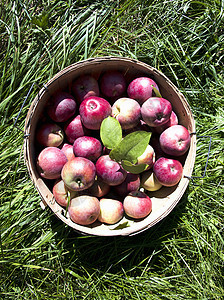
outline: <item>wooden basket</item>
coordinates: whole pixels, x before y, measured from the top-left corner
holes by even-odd
[[[125,76],[128,82],[133,79],[139,76],[146,76],[150,77],[156,81],[159,87],[162,96],[171,102],[173,109],[177,115],[180,123],[188,129],[190,133],[195,133],[195,124],[190,107],[184,96],[166,76],[156,69],[142,62],[127,58],[115,57],[104,57],[100,58],[94,58],[78,62],[64,69],[55,75],[40,91],[33,101],[26,117],[25,130],[26,137],[24,141],[24,149],[25,159],[29,173],[35,187],[39,193],[44,205],[48,205],[55,215],[62,221],[80,233],[89,235],[106,236],[131,235],[136,234],[153,226],[169,214],[177,204],[183,195],[189,183],[189,177],[191,177],[195,161],[196,151],[196,138],[195,134],[191,134],[191,142],[189,151],[188,151],[184,165],[184,176],[176,187],[162,187],[158,192],[147,192],[152,201],[152,212],[143,220],[131,222],[130,226],[120,229],[114,229],[114,226],[105,225],[97,222],[89,226],[81,226],[71,221],[68,214],[66,216],[66,210],[55,202],[49,183],[38,175],[36,166],[37,152],[34,141],[35,137],[35,131],[40,117],[50,96],[58,89],[65,89],[69,90],[71,82],[76,78],[82,74],[92,74],[97,80],[103,71],[115,69],[121,71]]]

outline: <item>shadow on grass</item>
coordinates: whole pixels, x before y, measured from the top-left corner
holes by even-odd
[[[134,236],[99,237],[93,236],[83,236],[77,233],[72,229],[66,226],[53,216],[51,218],[51,224],[53,232],[57,232],[57,241],[64,249],[68,253],[64,259],[64,264],[69,264],[71,259],[75,260],[75,265],[86,269],[90,274],[96,270],[97,270],[103,273],[108,272],[126,272],[135,269],[138,274],[145,265],[145,260],[150,260],[152,266],[159,264],[157,254],[163,252],[165,243],[174,237],[180,229],[181,218],[186,213],[186,206],[188,199],[188,188],[185,193],[177,205],[168,216],[152,227]]]

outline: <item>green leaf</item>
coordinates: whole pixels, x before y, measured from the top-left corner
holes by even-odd
[[[108,225],[108,228],[111,230],[117,230],[129,227],[132,225],[133,225],[134,221],[133,219],[130,219],[125,216],[117,223],[115,224]]]
[[[110,117],[105,118],[101,124],[100,131],[100,135],[102,142],[106,148],[111,149],[115,148],[121,141],[122,139],[122,129],[120,124],[118,120],[114,118],[109,116]]]
[[[126,228],[131,226],[130,225],[128,221],[122,223],[118,225],[116,225],[118,226],[114,228],[110,228],[110,229],[115,230]]]
[[[149,142],[151,136],[151,132],[141,131],[136,131],[131,133],[124,137],[124,139],[118,144],[116,148],[113,149],[110,153],[110,158],[118,162],[122,162],[124,160],[128,161],[134,164],[137,162],[137,158],[144,153],[145,150]]]
[[[146,170],[148,166],[147,164],[133,164],[130,162],[126,160],[123,160],[121,163],[123,168],[127,171],[134,174],[138,174]]]

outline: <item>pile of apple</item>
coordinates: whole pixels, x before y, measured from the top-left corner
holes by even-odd
[[[58,204],[65,208],[73,222],[82,225],[88,225],[97,221],[107,224],[115,224],[125,216],[134,220],[144,218],[152,212],[152,202],[148,193],[159,190],[163,186],[170,187],[178,184],[183,175],[182,159],[190,146],[190,134],[186,128],[178,123],[178,118],[174,111],[170,102],[162,97],[157,83],[149,77],[138,77],[127,82],[122,72],[111,70],[107,70],[97,80],[89,74],[82,75],[74,80],[69,90],[59,90],[49,99],[36,130],[36,143],[38,148],[37,167],[39,175],[51,183],[53,195]]]

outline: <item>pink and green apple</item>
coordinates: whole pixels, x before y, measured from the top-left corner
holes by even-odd
[[[153,168],[152,167],[155,161],[155,152],[152,146],[150,145],[148,145],[142,155],[140,155],[137,159],[137,164],[144,164],[148,165],[147,169]]]
[[[36,139],[39,145],[46,147],[57,147],[61,145],[64,139],[64,133],[62,129],[59,125],[55,123],[47,122],[48,123],[44,123],[39,126],[36,133]]]
[[[81,191],[86,189],[90,187],[94,182],[96,173],[96,169],[94,163],[91,161],[83,157],[75,157],[75,158],[67,162],[63,167],[61,172],[61,176],[64,182],[69,189],[75,191]]]
[[[100,198],[100,213],[98,217],[98,220],[103,223],[110,224],[114,224],[121,220],[123,216],[124,212],[124,210],[122,202],[118,200],[106,198],[102,198],[101,200]]]
[[[149,196],[145,193],[141,191],[133,191],[126,196],[123,202],[124,210],[127,215],[132,218],[137,219],[141,219],[147,216],[151,212],[152,208],[152,202]]]
[[[118,120],[122,128],[122,129],[127,130],[135,127],[139,124],[141,115],[141,110],[140,106],[138,102],[132,99],[123,97],[125,98],[120,98],[113,103],[112,108],[112,113],[111,115]]]
[[[70,199],[74,198],[76,196],[76,192],[72,191],[69,190],[62,179],[61,178],[55,181],[52,191],[53,193],[53,195],[57,203],[62,206],[65,207],[68,205]]]
[[[89,225],[95,222],[97,219],[100,213],[100,204],[98,198],[92,196],[86,195],[81,195],[71,199],[68,209],[68,212],[71,220],[75,223],[82,225]]]

